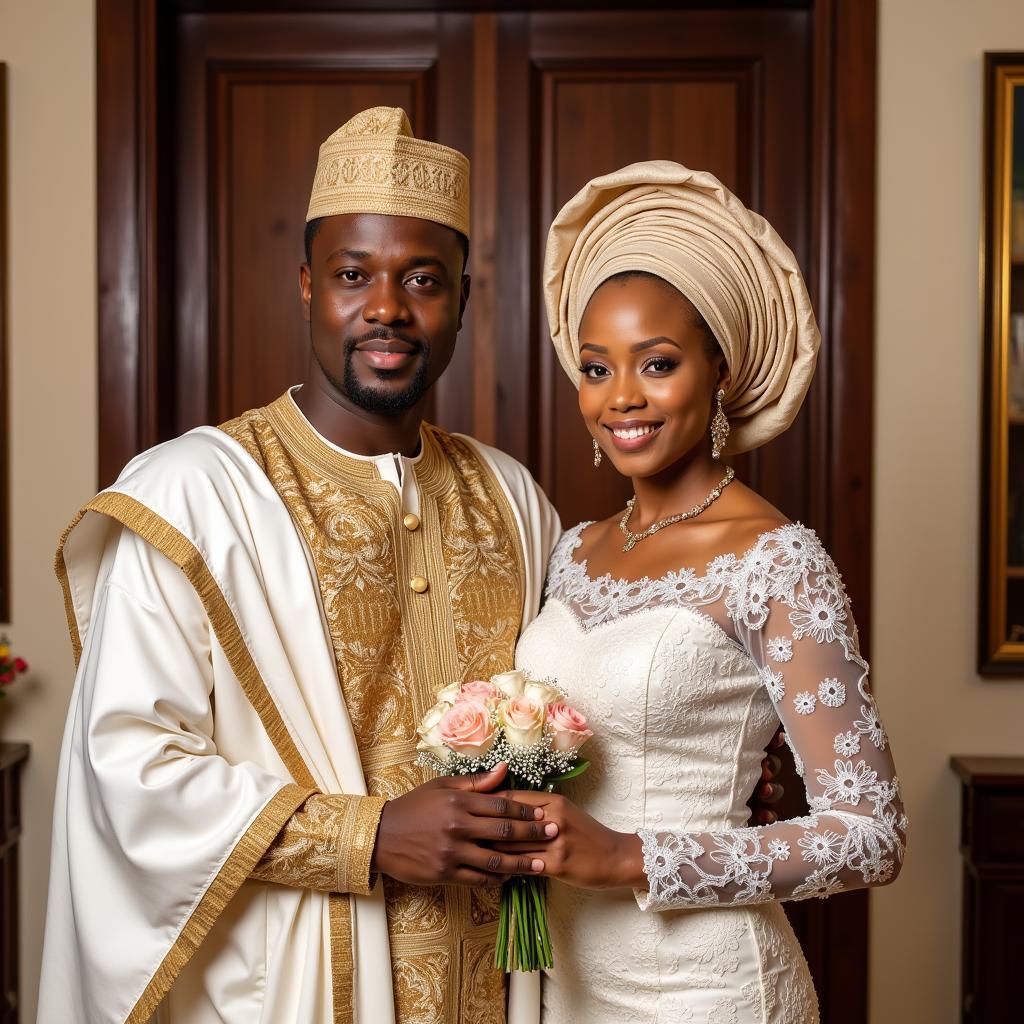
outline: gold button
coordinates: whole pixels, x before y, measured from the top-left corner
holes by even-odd
[[[420,520],[417,515],[410,513],[403,518],[403,524],[407,530],[414,531],[418,529],[420,525]]]
[[[421,594],[427,591],[429,587],[429,583],[427,579],[419,576],[415,576],[410,581],[410,586],[413,591]]]

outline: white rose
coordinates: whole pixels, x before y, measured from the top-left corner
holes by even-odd
[[[458,682],[453,682],[439,691],[437,698],[438,702],[450,706],[454,705],[459,698],[462,684]]]
[[[526,684],[523,695],[533,700],[546,706],[555,703],[560,702],[564,699],[562,694],[552,686],[546,683],[531,680]]]
[[[545,705],[525,696],[519,696],[512,698],[499,709],[499,717],[505,731],[506,738],[510,746],[523,747],[539,743],[543,735],[545,720]]]
[[[491,682],[499,688],[506,697],[513,698],[521,696],[528,681],[526,674],[520,671],[511,671],[492,676]]]
[[[439,702],[425,713],[417,730],[418,737],[417,750],[435,755],[441,760],[445,760],[449,751],[441,739],[440,730],[441,718],[448,709],[450,705],[443,702]]]

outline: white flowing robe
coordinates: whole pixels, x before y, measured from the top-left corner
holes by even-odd
[[[202,427],[136,457],[113,486],[91,501],[65,534],[57,560],[78,667],[60,761],[38,1020],[44,1024],[157,1021],[228,1024],[285,1022],[384,1024],[394,1020],[390,953],[383,894],[342,896],[246,880],[288,818],[311,793],[367,793],[353,730],[344,704],[311,554],[271,482],[240,445],[216,428]],[[504,454],[471,441],[498,480],[517,518],[525,565],[523,625],[538,611],[548,557],[561,529],[552,507],[526,470]],[[510,1024],[531,1024],[538,1019],[537,977],[513,975]],[[351,975],[351,988],[338,984],[341,973]],[[350,899],[351,916],[337,912]]]

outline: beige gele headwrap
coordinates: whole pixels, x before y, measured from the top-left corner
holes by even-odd
[[[322,142],[306,220],[348,213],[369,213],[415,217],[440,223],[469,237],[469,161],[462,153],[440,144],[414,138],[408,117],[402,109],[382,106],[361,111]]]
[[[556,216],[548,236],[543,279],[550,331],[560,362],[578,388],[580,380],[579,327],[589,299],[607,278],[626,270],[646,271],[669,282],[688,298],[707,321],[722,349],[733,378],[723,406],[733,428],[725,450],[730,455],[759,447],[785,430],[795,418],[809,386],[821,339],[804,281],[793,253],[764,218],[748,209],[710,173],[694,171],[669,160],[636,163],[590,181]]]

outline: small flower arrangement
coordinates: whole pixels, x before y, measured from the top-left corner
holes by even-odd
[[[535,680],[519,670],[495,675],[491,679],[449,684],[438,693],[438,701],[424,716],[417,731],[419,736],[417,764],[447,776],[486,772],[503,762],[507,764],[510,789],[554,791],[557,784],[583,774],[590,762],[579,758],[579,750],[593,735],[584,716],[566,702],[565,695],[553,680]],[[514,877],[504,884],[494,964],[502,970],[533,971],[554,964],[541,877]]]
[[[12,657],[11,649],[6,638],[0,638],[0,700],[6,699],[6,688],[15,681],[17,676],[22,674],[28,670],[28,664],[21,657]]]

